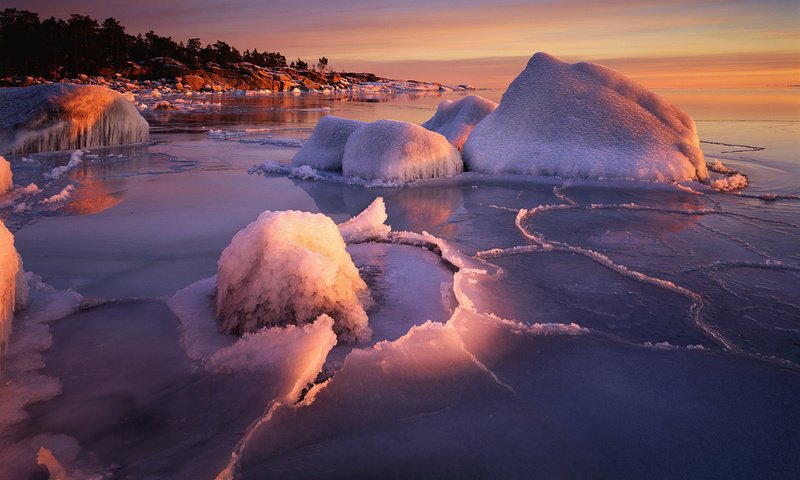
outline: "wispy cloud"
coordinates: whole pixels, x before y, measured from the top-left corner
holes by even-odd
[[[608,59],[612,66],[621,65],[650,83],[725,83],[726,78],[739,84],[752,82],[762,85],[786,83],[787,79],[796,78],[800,53],[800,3],[795,0],[668,0],[656,2],[626,0],[512,1],[447,0],[443,1],[281,0],[266,2],[254,0],[164,2],[160,0],[80,0],[56,3],[49,0],[26,0],[17,7],[39,11],[43,16],[85,13],[100,18],[115,16],[131,31],[152,30],[178,39],[199,36],[208,43],[221,38],[243,49],[278,50],[291,58],[314,59],[325,54],[334,68],[375,69],[379,74],[448,80],[458,73],[463,81],[496,86],[506,84],[534,51],[546,51],[571,59],[597,60]]]

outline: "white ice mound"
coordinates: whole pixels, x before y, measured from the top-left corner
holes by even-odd
[[[9,162],[2,156],[0,156],[0,195],[4,194],[10,191],[13,185],[12,178],[12,174]]]
[[[439,104],[437,111],[431,119],[422,124],[423,127],[444,135],[460,151],[475,126],[485,117],[494,111],[498,105],[491,101],[479,96],[467,96],[455,102],[447,99]]]
[[[498,108],[474,128],[462,152],[467,169],[490,174],[507,173],[589,178],[631,178],[656,181],[707,180],[708,176],[694,123],[690,116],[623,75],[610,69],[591,63],[568,64],[550,55],[541,52],[534,55],[523,72],[513,81],[504,95]]]
[[[463,163],[457,149],[443,136],[417,125],[393,120],[381,120],[366,125],[353,132],[347,142],[342,162],[344,175],[386,182],[408,182],[421,179],[456,175],[463,171]]]
[[[219,258],[215,307],[216,315],[227,333],[240,333],[253,332],[262,327],[300,325],[312,322],[323,313],[335,319],[334,329],[340,340],[347,342],[367,341],[371,335],[363,303],[370,300],[369,291],[345,248],[345,244],[335,223],[326,215],[295,211],[267,212],[263,213],[253,222],[236,234]]]
[[[357,129],[366,124],[360,121],[345,119],[329,115],[322,118],[317,124],[308,140],[302,146],[294,157],[292,162],[294,166],[302,166],[306,165],[319,170],[341,170],[345,146],[350,135]]]
[[[65,84],[47,84],[21,88],[0,88],[0,152],[23,153],[62,150],[73,150],[94,146],[139,143],[148,139],[150,126],[128,99],[121,94],[103,86],[85,86]]]
[[[10,231],[6,228],[2,221],[0,221],[0,360],[7,347],[16,303],[17,276],[19,269],[19,259],[14,244],[14,238]]]
[[[360,243],[382,239],[387,239],[391,231],[391,227],[385,224],[388,217],[386,210],[384,199],[378,196],[363,212],[347,221],[337,225],[345,243]]]

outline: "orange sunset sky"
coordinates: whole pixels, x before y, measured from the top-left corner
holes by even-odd
[[[547,51],[568,61],[593,61],[617,69],[653,88],[690,88],[701,87],[752,88],[800,85],[800,1],[672,0],[649,2],[620,0],[600,1],[445,1],[277,0],[184,1],[152,0],[87,0],[65,1],[28,0],[7,6],[37,11],[42,18],[53,16],[64,18],[75,12],[102,19],[113,15],[132,33],[151,31],[180,40],[198,36],[206,44],[221,39],[241,49],[280,51],[289,59],[302,58],[310,63],[325,55],[335,70],[369,71],[388,77],[505,88],[535,51]]]

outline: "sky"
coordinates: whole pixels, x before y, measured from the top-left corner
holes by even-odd
[[[800,0],[665,0],[656,2],[623,0],[515,1],[444,0],[369,1],[357,0],[229,0],[224,2],[205,0],[174,1],[163,0],[0,0],[0,6],[36,11],[43,18],[54,16],[64,19],[74,12],[102,19],[115,16],[131,34],[151,30],[179,41],[198,36],[204,44],[222,40],[239,48],[278,51],[290,59],[301,58],[311,63],[326,55],[333,70],[368,71],[391,78],[471,84],[478,87],[504,88],[523,68],[532,54],[543,50],[568,61],[593,61],[621,71],[651,88],[749,88],[800,85]]]

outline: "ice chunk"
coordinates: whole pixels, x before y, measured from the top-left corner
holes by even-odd
[[[334,319],[323,313],[313,324],[308,324],[301,327],[292,325],[281,328],[265,328],[253,333],[246,334],[233,345],[220,349],[210,357],[210,366],[216,371],[258,370],[278,367],[289,380],[281,393],[287,401],[295,401],[307,384],[312,382],[320,371],[328,353],[337,343],[336,336],[333,331]]]
[[[443,136],[417,125],[393,120],[381,120],[366,125],[353,132],[347,142],[342,162],[344,175],[360,177],[369,180],[378,180],[386,182],[408,182],[420,179],[457,175],[463,171],[463,163],[457,149]]]
[[[717,190],[726,192],[735,190],[742,189],[748,186],[748,180],[746,176],[738,172],[736,172],[725,177],[713,180],[711,183],[711,187]]]
[[[311,135],[294,157],[292,163],[296,166],[306,165],[316,169],[329,170],[341,170],[345,146],[348,139],[354,131],[366,123],[354,120],[349,120],[333,116],[325,116],[318,122]]]
[[[377,197],[363,212],[347,221],[338,225],[339,230],[345,242],[350,243],[359,243],[379,239],[387,239],[391,231],[391,227],[385,224],[388,217],[386,211],[385,203],[382,197]]]
[[[148,140],[149,126],[129,100],[119,93],[102,86],[84,86],[59,83],[33,86],[24,88],[10,88],[0,89],[0,152],[25,153],[32,152],[77,149],[91,146],[136,143]]]
[[[221,320],[225,331],[238,333],[253,332],[262,327],[271,326],[300,325],[311,322],[325,312],[335,320],[334,330],[341,340],[351,342],[368,340],[371,334],[363,304],[370,299],[368,289],[346,250],[344,241],[335,223],[326,215],[295,211],[272,212],[268,211],[263,213],[253,222],[236,234],[219,259],[215,307],[217,319]]]
[[[421,126],[443,135],[460,151],[475,126],[486,116],[494,111],[498,105],[491,101],[479,96],[467,96],[455,102],[448,99],[441,102],[434,116]]]
[[[663,181],[692,180],[707,181],[708,175],[694,123],[690,116],[621,74],[605,67],[589,63],[568,64],[541,51],[531,58],[526,68],[510,85],[497,109],[477,125],[464,146],[464,159],[467,169],[485,173],[508,173],[590,178],[628,178]]]
[[[0,195],[4,194],[10,191],[13,185],[11,168],[10,167],[10,163],[2,156],[0,156]]]

